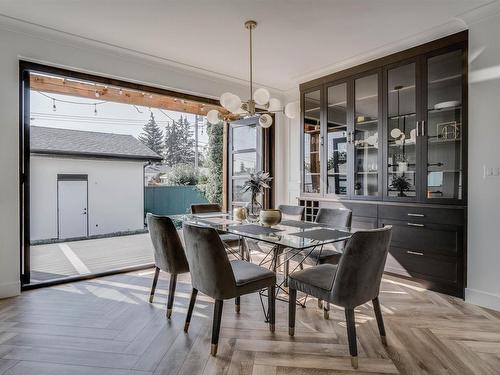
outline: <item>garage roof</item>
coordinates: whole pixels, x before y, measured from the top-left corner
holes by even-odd
[[[89,156],[125,159],[146,160],[162,160],[161,156],[150,149],[140,141],[130,135],[126,135],[95,132],[44,127],[30,126],[30,147],[31,153],[42,154],[49,154],[73,156]]]

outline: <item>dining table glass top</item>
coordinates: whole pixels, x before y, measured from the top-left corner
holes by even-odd
[[[296,249],[306,249],[346,240],[350,238],[355,231],[354,229],[342,227],[333,227],[323,224],[319,224],[301,221],[288,220],[284,220],[279,224],[268,228],[261,225],[257,222],[234,220],[231,214],[225,213],[208,213],[204,214],[194,214],[174,215],[168,216],[176,223],[189,223],[213,228],[221,232],[268,243],[272,245]]]

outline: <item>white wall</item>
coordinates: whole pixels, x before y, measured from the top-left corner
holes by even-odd
[[[465,299],[470,302],[500,310],[500,177],[483,178],[483,166],[492,167],[500,167],[500,150],[498,141],[500,137],[500,14],[498,13],[470,25],[469,44],[469,122],[468,205],[468,281]]]
[[[19,60],[24,59],[120,79],[212,97],[218,97],[227,90],[247,98],[248,87],[242,82],[194,70],[171,65],[159,59],[81,39],[25,24],[0,16],[0,178],[0,298],[18,294],[20,290],[19,273],[20,255],[19,180]],[[276,179],[277,190],[283,191],[282,180]],[[282,99],[280,93],[273,92],[273,96]]]
[[[30,200],[31,212],[30,221],[30,230],[31,240],[57,239],[57,174],[88,174],[88,205],[89,235],[98,235],[126,231],[144,229],[144,208],[143,162],[138,161],[85,159],[38,156],[31,156]]]

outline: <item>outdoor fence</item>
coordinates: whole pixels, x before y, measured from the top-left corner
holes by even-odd
[[[209,203],[204,196],[197,188],[196,186],[156,186],[154,187],[145,187],[145,213],[152,213],[160,215],[171,215],[189,213],[191,204]]]

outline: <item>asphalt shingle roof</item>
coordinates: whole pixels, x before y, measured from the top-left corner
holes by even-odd
[[[32,153],[54,154],[65,155],[76,155],[99,156],[121,158],[147,160],[161,160],[160,156],[134,137],[130,135],[125,135],[74,130],[44,127],[30,126],[30,148]]]

